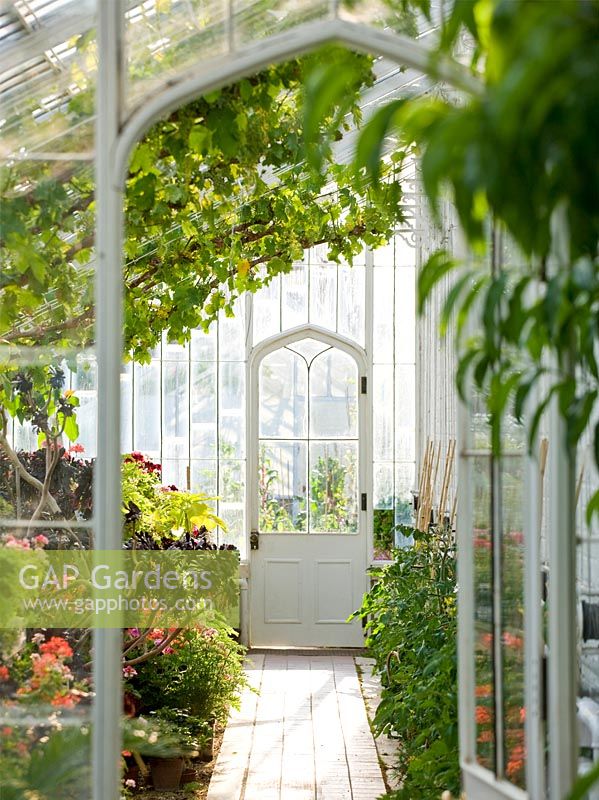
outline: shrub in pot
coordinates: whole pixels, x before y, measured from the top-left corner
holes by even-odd
[[[237,707],[241,688],[247,683],[243,670],[244,648],[233,639],[233,630],[223,622],[215,622],[216,627],[197,626],[183,630],[159,656],[136,666],[137,674],[131,682],[140,699],[143,710],[150,711],[160,708],[183,711],[205,723],[214,720],[225,722],[231,706]]]

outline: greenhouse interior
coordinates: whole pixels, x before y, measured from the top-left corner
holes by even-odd
[[[0,800],[377,800],[575,800],[599,795],[599,1],[582,0],[0,0]]]

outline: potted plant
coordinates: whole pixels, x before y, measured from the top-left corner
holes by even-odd
[[[198,756],[203,740],[199,733],[202,729],[202,721],[192,717],[187,712],[164,708],[152,713],[157,723],[157,728],[161,735],[177,741],[177,747],[167,756],[155,757],[150,760],[150,768],[153,785],[156,790],[178,790],[187,769],[185,783],[195,781],[196,773],[192,767],[189,759]]]

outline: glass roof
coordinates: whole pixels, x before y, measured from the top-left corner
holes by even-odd
[[[0,162],[24,159],[91,160],[93,156],[93,123],[97,54],[95,31],[97,0],[0,0]],[[423,19],[418,22],[419,33],[380,0],[340,3],[320,0],[147,0],[140,2],[125,0],[126,102],[130,109],[142,103],[150,93],[183,74],[199,60],[208,61],[276,33],[283,33],[304,22],[337,16],[352,21],[390,27],[422,38],[430,35],[434,27]],[[397,65],[380,58],[377,68],[378,82],[364,97],[365,106],[376,107],[381,101],[399,93],[422,91],[426,83],[423,77],[411,71],[401,71]],[[345,148],[351,148],[349,136]]]

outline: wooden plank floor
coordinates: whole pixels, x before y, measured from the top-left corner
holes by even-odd
[[[228,723],[208,792],[208,800],[375,800],[386,791],[375,745],[369,726],[354,659],[347,655],[291,655],[274,653],[252,655],[246,669],[250,682],[260,693],[244,690],[240,710],[233,712]]]

